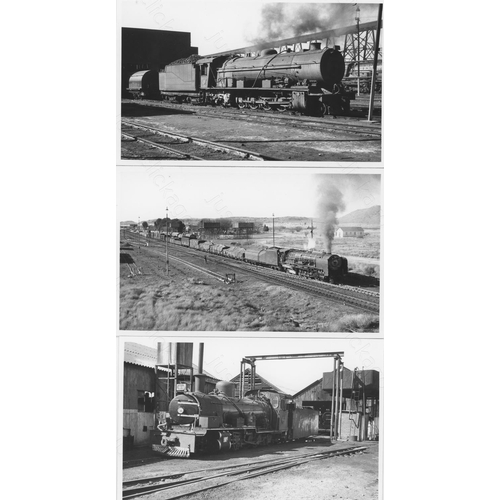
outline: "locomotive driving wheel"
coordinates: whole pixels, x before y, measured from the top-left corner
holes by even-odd
[[[251,99],[248,105],[250,109],[255,110],[259,108],[259,106],[255,101],[255,99]]]
[[[271,109],[271,108],[268,103],[269,102],[265,101],[261,104],[260,105],[261,109],[263,109],[265,111],[270,111]]]

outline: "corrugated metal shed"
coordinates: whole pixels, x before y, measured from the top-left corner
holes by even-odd
[[[124,347],[124,362],[136,365],[154,369],[157,361],[157,349],[132,342],[125,342]],[[215,381],[221,380],[204,370],[203,373]],[[193,363],[193,374],[196,374],[198,370],[197,364]]]
[[[363,386],[365,387],[367,396],[378,396],[379,392],[379,372],[375,370],[356,371],[356,377],[353,377],[354,372],[344,367],[343,376],[343,391],[350,391],[354,388],[356,389]],[[330,391],[332,390],[333,380],[333,376],[332,372],[325,372],[323,375],[323,390]]]

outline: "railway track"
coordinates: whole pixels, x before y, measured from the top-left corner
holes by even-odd
[[[288,112],[282,113],[271,111],[252,110],[248,109],[243,110],[239,110],[228,108],[197,106],[182,104],[175,104],[148,100],[134,101],[125,101],[143,106],[187,110],[191,110],[195,109],[197,114],[222,118],[230,120],[245,120],[258,121],[268,123],[278,123],[283,124],[283,122],[294,123],[298,126],[302,126],[310,128],[326,129],[346,131],[359,135],[367,136],[379,139],[381,138],[381,129],[380,124],[372,124],[354,123],[349,119],[342,120],[342,122],[328,120],[324,118],[305,117],[293,115]]]
[[[203,469],[181,473],[150,477],[124,482],[123,499],[129,499],[162,491],[174,490],[181,487],[185,488],[192,485],[201,484],[201,487],[194,490],[175,492],[167,497],[161,498],[171,500],[180,498],[186,495],[191,495],[227,485],[233,482],[253,478],[320,460],[363,453],[366,451],[367,447],[361,446],[340,450],[333,450],[322,452],[282,458],[207,469]],[[183,476],[196,474],[204,473],[206,474],[178,480]],[[143,486],[144,483],[154,483]]]
[[[184,246],[181,251],[179,245],[169,245],[169,259],[174,259],[199,271],[213,276],[220,281],[228,282],[226,277],[202,267],[186,261],[179,257],[179,253],[187,253],[201,258],[204,255],[210,255],[211,259],[216,258],[218,262],[234,270],[246,272],[257,276],[263,281],[273,284],[277,283],[299,291],[305,291],[313,295],[349,305],[365,311],[378,314],[380,305],[380,294],[376,292],[358,289],[354,287],[342,285],[335,285],[306,278],[263,267],[256,266],[245,262],[235,260],[215,254],[208,254]],[[166,246],[158,241],[148,239],[149,244],[163,250]],[[145,241],[145,237],[129,232],[138,241]]]
[[[234,160],[261,161],[282,161],[276,158],[247,150],[220,143],[176,133],[171,132],[139,122],[122,119],[122,137],[144,143],[152,147],[164,150],[182,160],[194,160],[198,161],[227,159],[230,155]],[[135,129],[134,133],[129,132]],[[150,140],[153,136],[155,140]]]

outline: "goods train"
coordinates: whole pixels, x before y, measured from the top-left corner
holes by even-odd
[[[333,283],[337,282],[348,273],[348,260],[344,257],[319,251],[291,249],[276,247],[256,247],[244,248],[240,246],[219,244],[175,233],[166,236],[171,244],[180,245],[250,263],[255,265],[267,267],[277,270],[309,278]]]
[[[318,434],[319,422],[319,412],[308,408],[297,408],[290,397],[274,390],[251,390],[246,392],[242,398],[233,397],[233,383],[220,381],[213,392],[206,394],[202,392],[185,392],[176,396],[170,402],[167,420],[158,425],[152,436],[152,451],[175,457],[188,458],[191,454],[208,453],[227,450],[237,450],[244,446],[252,446],[265,445],[290,440],[302,439],[314,434]]]
[[[284,111],[293,110],[309,115],[348,113],[350,108],[350,100],[354,98],[354,93],[345,89],[342,83],[345,71],[344,58],[338,47],[321,49],[321,43],[311,43],[310,48],[299,52],[288,50],[279,53],[274,49],[266,49],[256,56],[247,57],[226,55],[204,57],[194,56],[171,63],[158,73],[152,70],[138,72],[131,76],[128,91],[135,97],[174,99],[179,102],[193,102],[231,107]]]

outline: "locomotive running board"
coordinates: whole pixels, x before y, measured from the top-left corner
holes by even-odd
[[[175,447],[165,446],[153,444],[152,448],[154,452],[158,452],[168,456],[179,458],[189,458],[190,454],[189,448]]]

